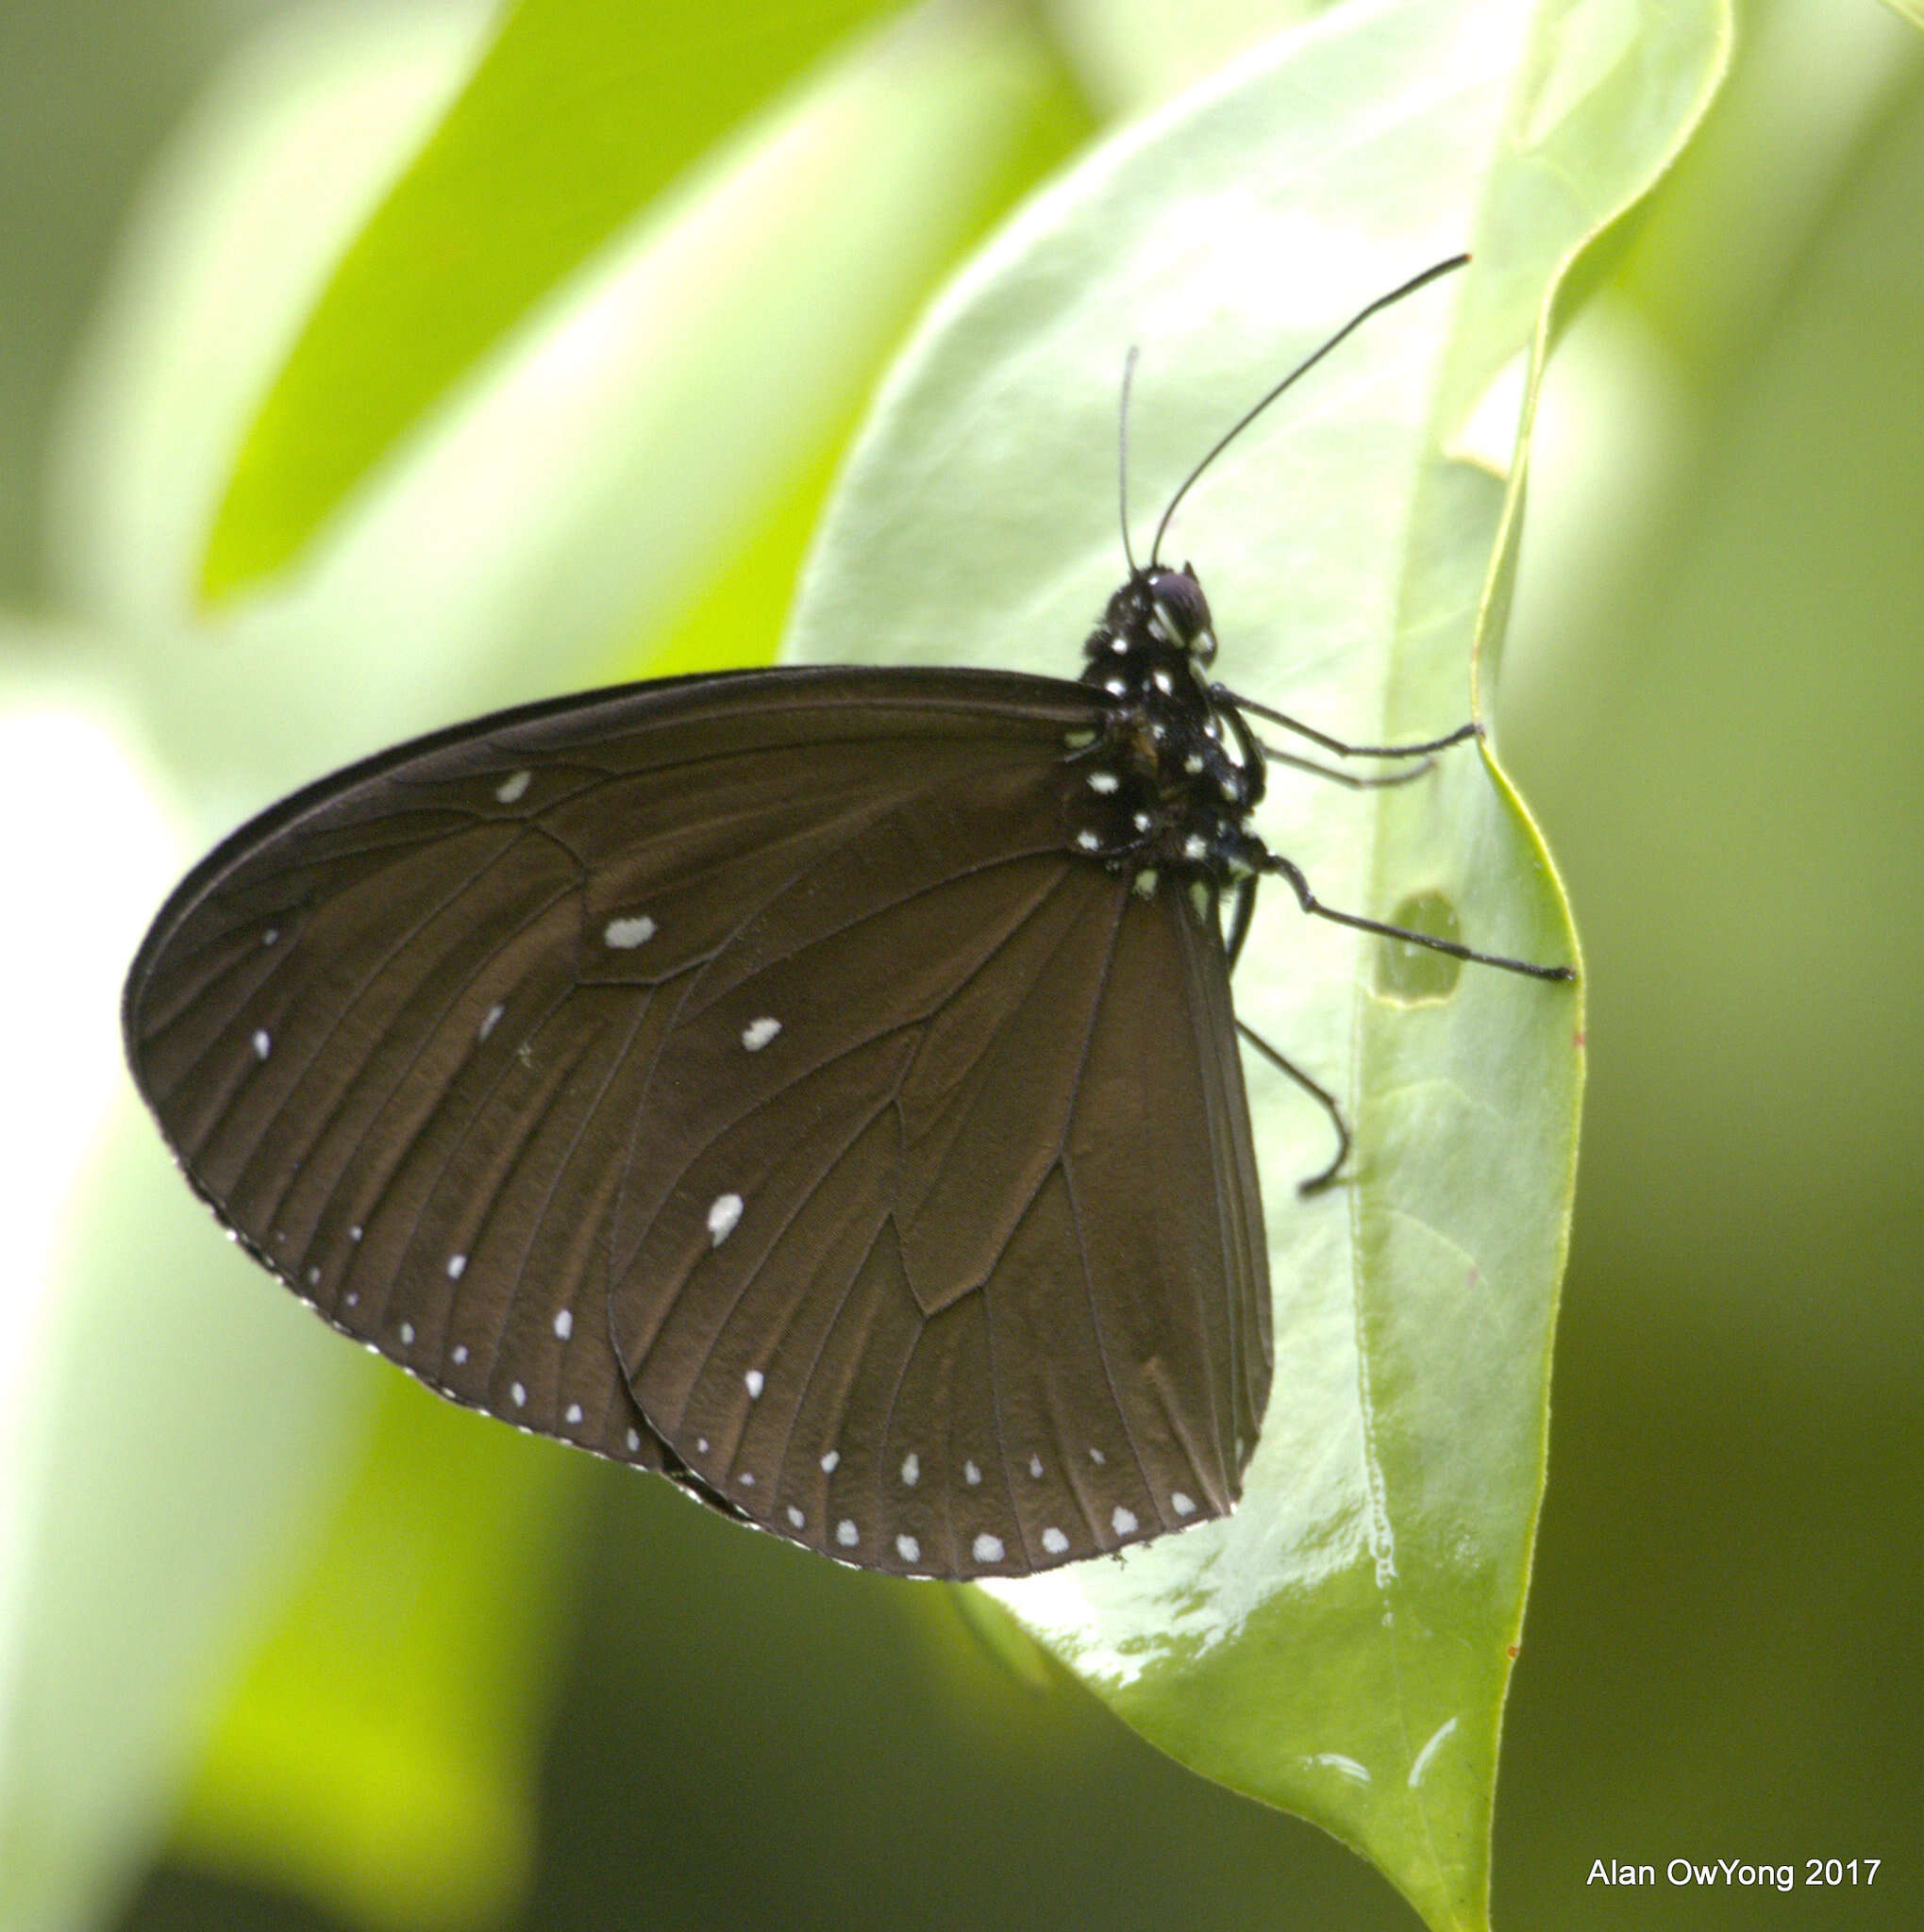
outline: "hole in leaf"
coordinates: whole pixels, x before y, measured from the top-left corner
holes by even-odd
[[[1380,996],[1407,1005],[1441,1002],[1453,994],[1464,965],[1461,960],[1408,941],[1386,939],[1380,941],[1375,989]],[[1433,889],[1407,896],[1392,914],[1389,922],[1432,937],[1462,942],[1462,925],[1452,900]]]

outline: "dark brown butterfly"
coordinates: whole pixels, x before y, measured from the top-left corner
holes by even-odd
[[[256,1257],[329,1319],[459,1403],[674,1478],[732,1514],[851,1564],[914,1575],[1019,1574],[1113,1550],[1231,1510],[1268,1401],[1271,1356],[1263,1226],[1229,979],[1263,875],[1287,877],[1305,908],[1377,933],[1397,929],[1319,907],[1299,873],[1250,831],[1265,762],[1245,711],[1305,729],[1210,682],[1213,622],[1197,577],[1152,553],[1111,599],[1079,683],[974,671],[790,668],[670,680],[530,706],[437,733],[319,781],[233,834],[173,893],[132,966],[123,1019],[134,1075],[193,1186]],[[1408,934],[1463,958],[1568,976]]]

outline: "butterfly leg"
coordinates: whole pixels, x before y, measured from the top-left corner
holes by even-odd
[[[1548,966],[1478,951],[1461,943],[1329,908],[1316,898],[1300,868],[1280,855],[1264,853],[1259,864],[1263,873],[1282,877],[1291,885],[1304,912],[1359,930],[1416,944],[1458,958],[1550,981],[1567,981],[1575,979],[1575,969],[1566,965]]]
[[[1305,1197],[1324,1191],[1337,1178],[1348,1157],[1352,1143],[1350,1132],[1334,1097],[1239,1019],[1237,1025],[1242,1036],[1277,1068],[1323,1106],[1336,1133],[1338,1143],[1335,1155],[1323,1170],[1298,1182],[1297,1192]]]
[[[1249,1043],[1325,1108],[1337,1137],[1336,1154],[1324,1169],[1298,1183],[1298,1192],[1306,1196],[1324,1191],[1334,1181],[1347,1161],[1352,1142],[1350,1133],[1335,1097],[1239,1019],[1236,1023],[1239,1031]],[[1235,881],[1230,937],[1227,944],[1228,965],[1231,974],[1246,938],[1253,913],[1258,877],[1252,872]]]
[[[1408,784],[1427,774],[1436,764],[1434,757],[1426,756],[1416,765],[1387,774],[1362,775],[1347,773],[1289,753],[1258,740],[1267,761],[1283,764],[1332,781],[1352,790],[1385,789]]]
[[[1428,756],[1485,734],[1481,724],[1473,721],[1436,740],[1402,745],[1352,745],[1319,731],[1292,717],[1239,694],[1221,684],[1211,688],[1211,699],[1219,707],[1233,707],[1247,710],[1340,756],[1397,758]]]
[[[1350,774],[1278,748],[1255,737],[1239,708],[1226,705],[1218,714],[1230,725],[1243,750],[1243,767],[1247,775],[1248,798],[1252,806],[1266,793],[1266,766],[1272,762],[1283,764],[1327,779],[1352,790],[1384,789],[1407,784],[1420,778],[1435,767],[1436,758],[1425,754],[1415,765],[1390,774],[1364,775]]]

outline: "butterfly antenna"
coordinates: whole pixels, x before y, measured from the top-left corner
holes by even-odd
[[[1130,544],[1128,489],[1129,472],[1129,416],[1133,372],[1139,350],[1133,343],[1127,352],[1120,394],[1118,438],[1118,477],[1120,524],[1123,548],[1131,578],[1138,575]]]
[[[1162,541],[1173,514],[1188,491],[1230,444],[1298,379],[1372,316],[1415,292],[1432,281],[1467,264],[1470,256],[1460,254],[1433,265],[1393,291],[1370,302],[1292,370],[1256,403],[1212,446],[1175,491],[1157,526],[1148,562],[1154,568]]]

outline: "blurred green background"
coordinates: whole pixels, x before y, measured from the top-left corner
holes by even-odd
[[[1924,1797],[1924,1407],[1919,1404],[1924,1045],[1916,965],[1924,941],[1924,39],[1871,0],[1752,0],[1727,92],[1676,171],[1586,261],[1548,390],[1497,733],[1564,869],[1589,958],[1591,1089],[1557,1367],[1549,1490],[1498,1794],[1496,1914],[1509,1927],[1920,1924]],[[386,1522],[415,1541],[422,1569],[345,1605],[326,1547],[296,1610],[253,1605],[244,1693],[209,1668],[171,1723],[173,1777],[138,1797],[102,1856],[97,1923],[133,1929],[463,1924],[499,1902],[526,1927],[1414,1925],[1386,1883],[1313,1829],[1213,1789],[1159,1757],[1040,1657],[997,1653],[949,1595],[846,1574],[711,1521],[672,1495],[369,1381],[377,1448],[360,1465],[317,1425],[310,1524],[347,1542]],[[219,75],[280,73],[253,39],[263,26],[327,34],[331,59],[412,62],[343,151],[393,154],[455,76],[481,15],[458,7],[297,8],[259,0],[13,0],[0,15],[0,679],[15,710],[80,690],[94,703],[176,678],[156,625],[138,665],[108,635],[145,592],[135,551],[158,511],[112,510],[95,464],[113,397],[165,417],[141,331],[156,239],[188,231],[179,203],[216,178],[178,160]],[[1106,116],[1163,92],[1282,9],[1228,8],[1172,42],[1176,10],[1139,4],[1049,12],[1042,57],[994,53],[1012,135],[977,181],[945,186],[943,220],[777,478],[764,478],[740,555],[706,585],[675,586],[653,642],[711,661],[791,568],[836,441],[913,302],[990,218]],[[1628,1890],[1585,1883],[1594,1861],[1882,1859],[1867,1891]],[[347,1869],[329,1825],[353,1806],[477,1849],[478,1880]],[[553,682],[640,645],[609,594]],[[480,1457],[486,1479],[437,1508],[435,1470]],[[305,1659],[334,1645],[350,1667],[304,1704]],[[436,1623],[462,1563],[489,1566],[453,1626]],[[273,1766],[290,1729],[311,1741],[309,1786]],[[293,297],[281,292],[251,354],[270,368]],[[156,859],[126,919],[128,946],[172,860]],[[170,647],[237,650],[237,633]]]

